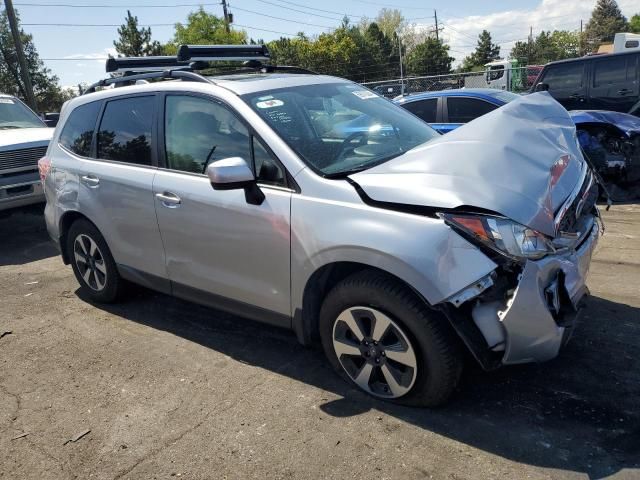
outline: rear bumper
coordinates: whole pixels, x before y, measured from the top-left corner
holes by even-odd
[[[599,227],[596,221],[588,237],[576,251],[547,257],[537,261],[529,261],[525,266],[517,286],[505,309],[497,312],[505,333],[505,345],[502,363],[506,365],[511,364],[546,361],[555,357],[562,346],[569,338],[579,311],[588,292],[586,281],[592,255],[599,237]]]
[[[5,177],[0,177],[0,211],[8,210],[15,208],[44,202],[45,198],[41,182],[37,171],[17,175],[13,175]]]

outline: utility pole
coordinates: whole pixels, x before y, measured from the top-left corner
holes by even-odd
[[[533,37],[532,30],[532,26],[530,26],[530,34],[528,40],[528,53],[527,64],[530,65],[531,63],[531,56]]]
[[[25,57],[23,47],[15,13],[11,0],[4,0],[7,15],[13,39],[25,93],[27,104],[35,111],[37,107],[30,76]]]
[[[227,7],[227,1],[225,0],[221,0],[223,8],[225,27],[226,33],[230,33],[230,26],[229,15]]]
[[[580,27],[579,46],[579,56],[583,56],[584,49],[583,44],[583,21],[581,18],[580,23]]]
[[[436,40],[439,40],[439,30],[438,23],[437,12],[435,8],[434,10],[435,28]]]
[[[405,89],[404,85],[403,72],[402,49],[401,42],[401,36],[399,31],[397,31],[396,34],[398,40],[399,56],[400,75],[401,85],[401,95],[404,96]]]

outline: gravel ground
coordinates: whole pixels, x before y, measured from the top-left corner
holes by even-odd
[[[0,447],[0,479],[125,479],[370,478],[380,479],[563,478],[640,478],[640,205],[618,205],[605,214],[607,230],[594,259],[589,284],[593,294],[575,336],[558,359],[544,364],[507,368],[487,375],[470,364],[458,393],[447,407],[435,410],[403,408],[373,400],[345,385],[328,367],[320,351],[299,347],[293,334],[147,291],[137,290],[126,303],[115,306],[94,306],[81,298],[70,267],[64,266],[50,243],[40,214],[21,213],[0,221]]]

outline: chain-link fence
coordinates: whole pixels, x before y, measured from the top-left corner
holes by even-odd
[[[402,79],[393,79],[384,81],[368,82],[362,84],[386,97],[392,98],[402,94],[418,93],[428,91],[435,91],[462,88],[492,88],[516,92],[523,92],[529,90],[533,85],[541,69],[539,66],[493,69],[488,72],[476,72],[418,77],[409,77]]]

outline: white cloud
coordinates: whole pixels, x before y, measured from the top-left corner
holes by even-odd
[[[439,10],[439,16],[442,20],[443,28],[441,36],[450,46],[451,55],[459,62],[475,49],[478,35],[484,28],[490,32],[495,43],[500,44],[502,57],[507,57],[516,41],[527,39],[531,26],[535,37],[541,30],[580,30],[580,19],[586,25],[597,0],[586,1],[582,0],[573,1],[561,0],[542,0],[538,5],[531,9],[502,11],[481,16],[473,16],[461,17],[448,14],[446,10]],[[639,10],[637,0],[617,0],[624,15],[630,17]],[[418,25],[417,28],[431,29],[433,25]]]
[[[99,52],[89,53],[82,53],[69,55],[64,57],[68,59],[89,60],[103,61],[110,55],[114,57],[118,55],[115,49],[116,48],[108,47]]]

